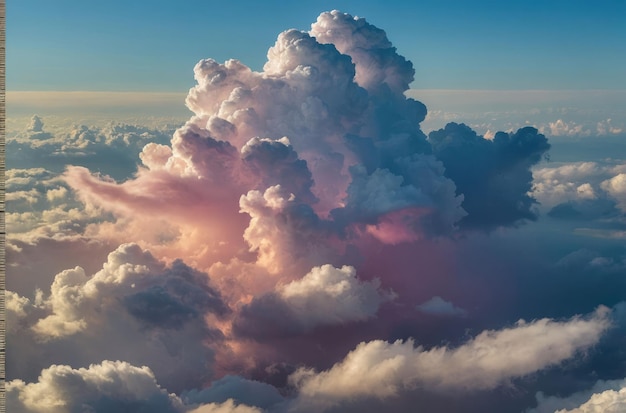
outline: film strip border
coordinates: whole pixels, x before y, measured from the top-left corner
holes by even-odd
[[[6,321],[5,284],[6,270],[5,239],[6,235],[5,214],[5,149],[6,105],[6,5],[5,0],[0,0],[0,413],[6,413],[6,372],[5,368],[6,354]]]

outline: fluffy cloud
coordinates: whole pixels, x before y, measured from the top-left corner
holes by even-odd
[[[492,229],[498,226],[507,226],[514,225],[524,220],[536,220],[536,213],[532,210],[536,200],[527,194],[532,189],[532,175],[530,168],[541,160],[542,156],[550,147],[546,138],[533,128],[527,127],[510,134],[498,132],[491,141],[479,136],[466,125],[450,123],[443,129],[429,133],[429,138],[435,154],[444,163],[446,176],[454,181],[458,193],[463,194],[462,208],[468,213],[460,222],[461,227]]]
[[[26,130],[7,138],[7,155],[6,160],[8,168],[45,168],[57,173],[62,172],[66,164],[82,165],[118,179],[128,178],[137,170],[138,156],[143,146],[151,142],[158,143],[167,143],[171,138],[174,128],[167,125],[156,128],[143,127],[132,125],[111,123],[102,127],[89,127],[85,125],[74,125],[59,132],[51,133],[46,131],[44,121],[41,117],[34,116]],[[115,162],[109,161],[115,158]]]
[[[590,389],[572,394],[566,397],[551,396],[547,396],[540,392],[536,396],[538,404],[535,408],[528,410],[528,413],[616,413],[624,411],[626,407],[626,380],[600,380]]]
[[[551,136],[560,137],[564,136],[569,137],[612,136],[620,134],[623,132],[623,128],[615,125],[611,118],[599,120],[596,123],[590,122],[581,123],[573,121],[565,121],[562,119],[558,119],[545,125],[540,126],[541,132]]]
[[[548,215],[555,218],[585,221],[600,219],[618,218],[623,212],[623,189],[621,183],[623,179],[623,164],[612,162],[577,162],[554,167],[547,167],[539,168],[533,171],[534,183],[532,195],[538,199],[544,209],[549,210]]]
[[[401,395],[394,411],[407,411],[407,402],[425,399],[424,410],[455,393],[487,400],[498,386],[520,381],[529,400],[538,386],[535,381],[518,379],[556,366],[595,345],[610,323],[603,308],[588,316],[561,321],[542,319],[499,330],[491,330],[518,318],[541,317],[557,294],[579,293],[581,286],[605,284],[620,286],[624,260],[605,251],[573,253],[554,267],[545,259],[580,249],[580,239],[554,242],[560,250],[527,260],[506,249],[520,240],[510,231],[493,231],[536,219],[539,200],[553,217],[567,215],[569,206],[587,217],[618,219],[623,196],[620,180],[626,169],[616,162],[537,166],[550,146],[544,136],[522,120],[518,132],[507,119],[504,132],[490,132],[483,137],[463,124],[452,123],[426,137],[420,124],[426,116],[425,106],[405,93],[414,76],[413,65],[397,53],[384,31],[359,18],[335,11],[321,14],[308,33],[291,29],[279,35],[260,73],[237,61],[201,60],[194,68],[196,83],[185,100],[194,115],[180,127],[76,126],[66,133],[54,131],[38,117],[9,139],[10,165],[33,169],[11,169],[7,172],[10,275],[7,305],[10,332],[8,372],[23,381],[12,381],[11,402],[26,411],[41,411],[44,403],[60,403],[59,411],[149,410],[154,396],[164,411],[228,412],[358,410],[365,404]],[[624,289],[615,287],[610,294],[588,294],[582,299],[561,300],[551,318],[585,312],[602,303],[615,304]],[[561,277],[567,274],[594,279],[576,285]],[[32,395],[51,388],[59,394],[36,401]],[[467,331],[484,331],[463,345]],[[136,392],[124,390],[130,383],[143,383]],[[537,240],[533,228],[517,232]],[[441,119],[460,119],[460,115],[442,113]],[[497,131],[490,122],[474,123]],[[537,249],[553,240],[540,239]]]
[[[336,268],[330,265],[324,265],[313,269],[302,278],[278,287],[276,291],[253,299],[251,303],[243,307],[240,316],[233,326],[238,334],[257,337],[298,334],[309,331],[318,326],[331,325],[338,325],[365,320],[374,316],[382,303],[394,297],[394,293],[380,291],[380,280],[362,281],[356,278],[355,268],[347,266]]]
[[[201,61],[194,69],[197,85],[190,90],[186,105],[197,114],[174,134],[170,147],[151,143],[144,148],[141,157],[148,170],[141,170],[136,180],[117,185],[101,183],[72,168],[67,176],[70,185],[91,202],[116,211],[145,209],[160,202],[153,199],[155,181],[180,187],[179,199],[210,199],[213,204],[218,193],[221,202],[220,215],[233,207],[233,200],[252,190],[262,192],[280,184],[287,200],[292,193],[297,202],[320,217],[319,222],[331,211],[340,232],[347,225],[357,224],[378,225],[385,215],[407,207],[420,209],[421,218],[413,223],[414,232],[449,233],[463,213],[452,181],[443,176],[443,166],[429,154],[431,148],[419,127],[426,110],[422,104],[403,95],[413,77],[412,65],[397,53],[383,32],[361,19],[336,12],[322,14],[309,33],[290,30],[282,33],[268,53],[268,60],[262,72],[254,72],[238,61],[230,60],[222,64],[209,59]],[[378,198],[361,207],[359,195],[377,185]]]
[[[464,316],[468,313],[464,309],[457,307],[452,303],[443,299],[439,296],[435,296],[429,300],[417,306],[417,309],[422,312],[427,314],[449,316]]]
[[[335,10],[320,15],[317,20],[311,27],[311,34],[319,43],[332,44],[343,54],[350,56],[355,65],[355,79],[357,83],[369,91],[387,88],[396,93],[401,93],[407,90],[414,77],[413,65],[403,57],[396,53],[396,49],[388,39],[385,32],[369,23],[363,18],[353,17],[348,14]]]
[[[608,194],[616,200],[620,209],[626,212],[626,173],[619,173],[619,174],[601,183],[601,188],[605,190]]]
[[[571,410],[560,410],[554,413],[613,413],[618,413],[624,411],[626,408],[626,388],[622,388],[618,390],[607,390],[601,393],[592,395],[591,398],[580,406]]]
[[[49,294],[40,293],[32,303],[24,297],[13,298],[17,327],[8,349],[17,354],[9,361],[8,366],[18,377],[33,376],[33,362],[82,363],[105,359],[123,359],[132,363],[149,365],[162,383],[175,390],[199,385],[210,376],[215,351],[210,345],[223,339],[221,332],[207,324],[205,317],[210,316],[220,318],[228,313],[229,309],[220,296],[209,284],[208,277],[177,260],[167,267],[134,244],[126,244],[111,253],[100,271],[89,277],[81,267],[65,270],[56,275]],[[40,349],[31,354],[27,349],[32,340],[39,342]],[[20,346],[27,346],[19,352]],[[115,341],[115,346],[107,345]]]
[[[159,385],[153,372],[147,366],[137,367],[126,362],[106,360],[98,364],[92,364],[85,368],[74,369],[66,365],[54,365],[42,371],[37,382],[27,383],[21,380],[13,380],[7,383],[6,390],[7,404],[14,413],[28,413],[49,412],[54,413],[87,412],[114,413],[122,411],[165,413],[261,413],[261,409],[243,404],[236,404],[231,398],[222,402],[200,403],[196,400],[185,403],[177,396],[169,393]]]
[[[105,361],[100,364],[91,365],[87,368],[74,369],[65,365],[54,365],[42,371],[38,381],[34,383],[26,383],[21,380],[14,380],[7,383],[7,403],[12,412],[21,413],[51,412],[53,413],[86,412],[145,411],[161,413],[176,413],[182,411],[182,406],[176,396],[169,394],[158,385],[152,371],[147,367],[136,367],[124,362]]]
[[[546,319],[529,322],[520,321],[513,327],[497,331],[485,331],[458,348],[438,347],[428,350],[415,346],[413,340],[392,342],[376,341],[362,343],[341,362],[334,365],[331,369],[318,373],[308,369],[299,369],[290,379],[299,386],[301,399],[309,403],[318,403],[322,406],[358,397],[373,397],[384,398],[412,388],[421,387],[444,390],[467,390],[492,389],[515,378],[525,376],[549,367],[554,366],[597,343],[600,338],[610,325],[607,308],[599,308],[596,312],[585,318],[577,317],[562,322]]]

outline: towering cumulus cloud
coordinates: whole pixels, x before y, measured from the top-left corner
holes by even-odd
[[[237,61],[202,60],[194,67],[195,84],[185,102],[194,115],[166,142],[158,139],[141,146],[136,173],[114,178],[81,166],[68,166],[61,185],[44,187],[51,206],[69,197],[99,218],[80,217],[80,236],[113,248],[99,270],[68,263],[62,271],[41,269],[41,279],[54,280],[29,295],[22,290],[8,293],[12,358],[8,398],[18,411],[276,412],[381,411],[379,403],[391,403],[387,411],[416,411],[405,407],[425,396],[424,411],[455,411],[450,401],[471,393],[477,399],[504,386],[533,383],[534,375],[547,374],[597,345],[613,324],[613,311],[601,302],[571,312],[528,317],[510,291],[507,271],[506,256],[490,257],[491,238],[511,232],[497,230],[537,219],[531,169],[550,147],[546,138],[531,126],[485,139],[465,125],[453,123],[426,136],[419,125],[426,117],[426,106],[405,95],[414,76],[413,64],[397,53],[384,31],[362,19],[335,11],[321,14],[308,32],[289,29],[278,36],[260,73]],[[621,205],[624,174],[598,184]],[[14,196],[24,206],[43,196],[25,190]],[[491,304],[512,298],[506,314],[496,314]],[[42,120],[34,116],[28,130],[31,135],[42,134]]]

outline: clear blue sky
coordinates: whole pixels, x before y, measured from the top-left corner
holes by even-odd
[[[363,17],[373,24],[385,30],[399,52],[414,63],[416,70],[415,88],[482,89],[626,89],[626,0],[471,1],[467,0],[439,1],[316,0],[295,2],[238,0],[221,2],[206,0],[161,1],[117,0],[99,1],[77,0],[8,0],[7,5],[7,90],[85,90],[185,92],[193,83],[192,68],[199,59],[210,57],[220,61],[235,57],[255,70],[261,70],[268,49],[282,30],[292,28],[307,30],[320,12],[335,9]]]

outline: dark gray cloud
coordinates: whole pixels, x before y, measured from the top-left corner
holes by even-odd
[[[462,228],[491,230],[499,226],[513,226],[527,220],[534,220],[538,217],[533,209],[536,200],[527,194],[532,188],[532,175],[530,168],[539,162],[550,146],[545,136],[532,127],[523,128],[514,133],[497,132],[492,141],[485,139],[464,124],[449,123],[445,128],[430,133],[429,138],[436,156],[445,165],[445,176],[454,181],[458,194],[463,195],[462,207],[468,214],[458,223]]]

